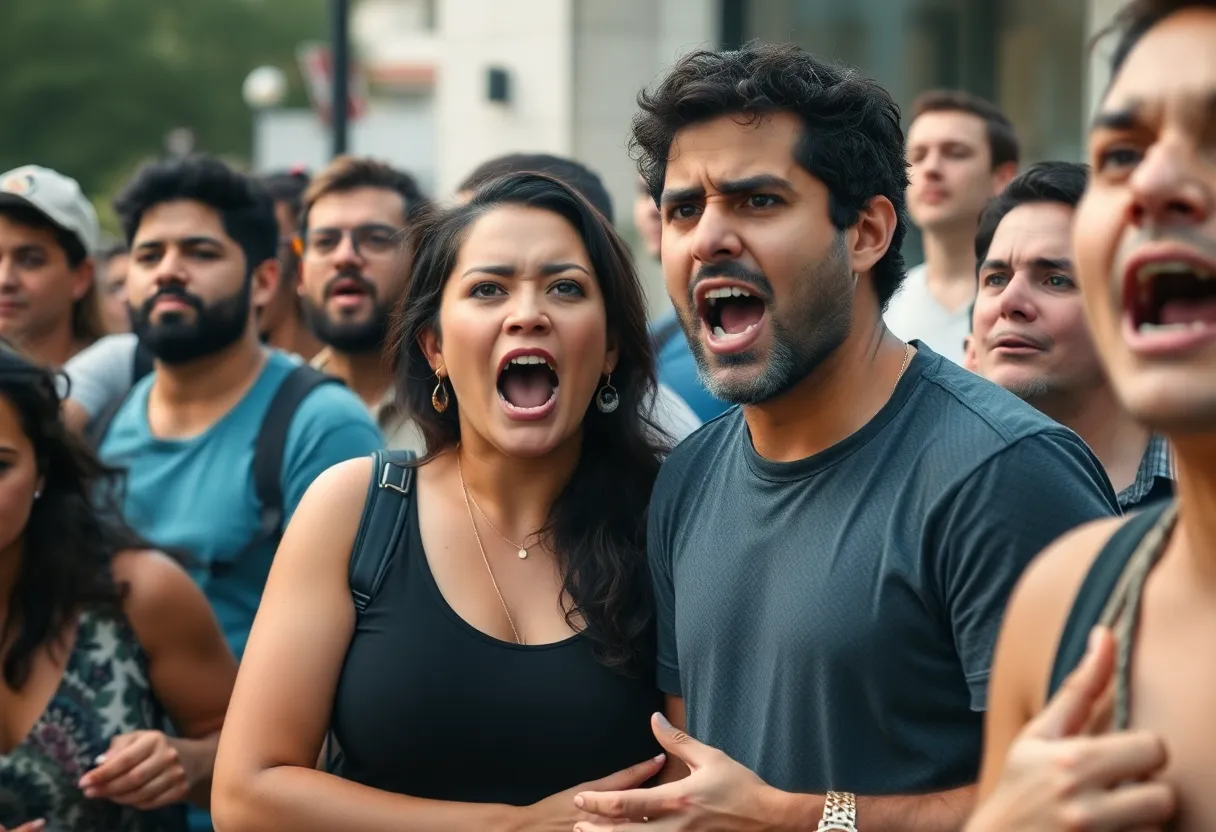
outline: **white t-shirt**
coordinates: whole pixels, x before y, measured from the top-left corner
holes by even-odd
[[[964,340],[970,331],[970,305],[966,304],[956,312],[950,312],[943,307],[929,289],[925,264],[908,269],[906,278],[900,290],[891,300],[884,316],[886,326],[903,341],[920,340],[934,351],[961,366],[964,358]]]

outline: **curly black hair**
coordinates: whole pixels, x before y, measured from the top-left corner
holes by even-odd
[[[792,44],[749,43],[737,51],[718,52],[702,50],[684,55],[654,91],[642,91],[637,98],[641,111],[633,120],[630,146],[656,205],[663,188],[669,152],[679,130],[720,117],[741,115],[754,121],[777,111],[796,114],[805,129],[794,156],[801,166],[825,184],[829,192],[829,216],[840,231],[852,227],[865,205],[875,196],[885,196],[896,209],[896,225],[889,248],[873,270],[874,290],[883,309],[905,278],[905,268],[901,249],[908,226],[905,197],[908,179],[899,109],[887,91],[853,69],[819,59]]]

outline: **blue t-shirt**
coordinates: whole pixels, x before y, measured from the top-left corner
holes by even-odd
[[[107,464],[128,469],[124,513],[127,523],[156,546],[184,551],[197,561],[189,571],[203,589],[237,658],[242,655],[278,542],[268,539],[245,552],[258,534],[260,516],[252,469],[254,444],[271,401],[282,382],[298,364],[288,355],[273,351],[255,384],[227,414],[199,436],[183,439],[161,439],[151,436],[146,411],[154,373],[140,379],[114,418],[101,445],[100,455]],[[290,518],[306,489],[321,472],[342,461],[370,454],[384,444],[362,401],[340,384],[324,384],[311,391],[296,411],[289,428],[282,469],[284,523]]]

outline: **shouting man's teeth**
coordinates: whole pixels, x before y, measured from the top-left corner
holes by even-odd
[[[711,290],[706,293],[706,297],[710,304],[714,305],[717,300],[734,297],[751,297],[751,293],[745,289],[737,287],[725,287]]]
[[[1178,332],[1203,329],[1207,327],[1206,323],[1202,321],[1195,321],[1187,323],[1161,324],[1155,324],[1146,322],[1139,325],[1138,331],[1143,334],[1152,334],[1174,332]]]

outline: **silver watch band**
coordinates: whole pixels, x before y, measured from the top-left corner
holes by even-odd
[[[827,792],[825,799],[825,804],[823,816],[818,827],[818,832],[858,832],[856,822],[856,799],[854,794],[845,792]]]

